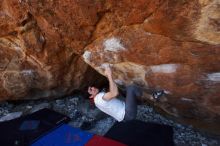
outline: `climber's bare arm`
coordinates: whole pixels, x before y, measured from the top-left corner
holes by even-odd
[[[112,76],[112,72],[110,66],[106,66],[108,67],[105,67],[105,74],[108,79],[109,83],[109,92],[106,93],[103,97],[103,99],[108,100],[112,100],[110,99],[114,98],[119,94],[117,85],[116,84],[113,80]]]

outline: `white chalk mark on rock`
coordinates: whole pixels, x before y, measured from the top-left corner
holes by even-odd
[[[207,80],[209,80],[215,82],[220,82],[220,72],[216,73],[207,74]]]
[[[172,94],[170,91],[166,90],[164,90],[164,93],[167,94]]]
[[[103,44],[104,46],[104,50],[107,51],[116,52],[125,50],[125,49],[120,40],[116,38],[112,37],[112,38],[105,40]]]
[[[150,66],[150,70],[151,69],[153,73],[172,73],[176,72],[176,71],[179,66],[178,64],[162,64],[160,65]]]
[[[104,63],[102,64],[101,64],[100,68],[104,69],[108,67],[112,67],[113,65],[114,64]]]
[[[32,70],[25,70],[21,71],[22,74],[26,76],[31,75],[32,75],[34,71]]]
[[[89,61],[90,63],[91,53],[90,51],[89,51],[85,51],[83,55],[84,61],[88,63]]]
[[[147,35],[153,35],[149,32],[144,33]]]
[[[187,98],[184,97],[180,99],[183,101],[185,101],[192,102],[194,100]]]

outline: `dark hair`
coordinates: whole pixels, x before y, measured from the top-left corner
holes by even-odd
[[[107,83],[108,84],[104,84],[92,83],[94,84],[90,84],[87,88],[88,90],[88,87],[94,87],[98,89],[100,93],[102,91],[103,91],[107,92],[109,88],[109,84]]]
[[[88,90],[88,87],[94,87],[98,89],[99,91],[99,93],[102,89],[102,87],[100,85],[96,84],[92,84],[87,87]]]
[[[94,87],[98,89],[100,93],[102,91],[107,92],[108,90],[107,91],[108,87],[109,86],[103,85],[99,85],[101,84],[92,83],[94,84],[90,84],[89,86],[86,86],[83,92],[83,96],[87,99],[91,96],[90,95],[88,92],[88,88],[90,87]]]

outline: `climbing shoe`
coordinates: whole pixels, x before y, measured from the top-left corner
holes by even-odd
[[[164,90],[159,90],[161,91],[156,91],[152,93],[153,98],[157,100],[162,96],[164,95]]]

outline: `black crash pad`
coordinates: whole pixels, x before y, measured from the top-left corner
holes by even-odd
[[[173,140],[173,130],[171,126],[158,124],[154,123],[148,123],[136,120],[131,120],[133,121],[123,122],[118,122],[115,124],[113,126],[105,135],[105,137],[110,138],[112,139],[128,145],[131,146],[172,146],[174,145]]]
[[[63,124],[69,121],[71,119],[70,118],[64,115],[49,109],[45,108],[40,110],[36,112],[16,119],[10,120],[11,121],[0,122],[0,145],[3,146],[27,146],[29,145],[35,140],[41,136]]]

